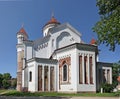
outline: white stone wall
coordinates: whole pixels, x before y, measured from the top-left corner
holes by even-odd
[[[77,62],[76,66],[77,68],[76,67],[77,77],[76,75],[77,78],[77,91],[80,92],[96,92],[96,58],[95,60],[96,56],[95,58],[95,52],[85,51],[77,50],[77,56],[76,54],[77,60],[76,58]],[[85,84],[84,79],[85,81],[84,76],[84,69],[83,67],[83,73],[83,84],[79,84],[79,60],[78,62],[79,58],[80,55],[82,55],[82,57],[87,56],[87,57],[92,56],[92,61],[93,65],[92,63],[93,67],[93,84],[90,84],[89,71],[89,59],[88,57],[88,62],[87,60],[88,64],[88,84]],[[83,59],[82,61],[83,65],[82,63],[83,66],[84,67],[84,63]]]
[[[26,46],[26,58],[27,60],[32,58],[33,56],[33,50],[32,46]]]
[[[36,62],[32,62],[28,63],[28,91],[34,92],[37,91],[36,88],[36,67],[35,69],[36,65]],[[32,73],[32,81],[29,81],[30,79],[29,80],[30,76],[29,74],[30,70]]]
[[[50,42],[51,44],[53,39],[54,41],[54,47],[52,47],[52,43],[51,46],[51,52],[49,53],[51,53],[55,52],[53,51],[59,48],[66,47],[64,46],[70,45],[74,43],[80,43],[81,41],[81,40],[80,36],[79,36],[68,28],[67,28],[65,29],[64,29],[55,33],[51,35],[51,37]]]
[[[35,50],[34,49],[35,53],[35,57],[42,58],[49,58],[50,54],[49,53],[49,49],[48,51],[49,47],[49,43],[47,42],[45,43],[37,46],[39,46],[42,47],[37,49],[37,51]]]
[[[62,92],[96,92],[96,65],[95,52],[85,51],[81,51],[75,48],[71,48],[73,49],[69,49],[67,50],[61,51],[57,53],[56,54],[54,57],[55,58],[59,59],[57,60],[67,57],[71,57],[71,78],[70,83],[66,84],[62,84],[60,85],[60,89],[57,91]],[[81,53],[87,55],[92,55],[93,63],[93,84],[90,84],[90,80],[88,84],[84,84],[83,82],[83,84],[79,84],[79,56]],[[58,81],[58,85],[59,87],[59,83]]]
[[[56,65],[47,63],[48,62],[44,63],[38,63],[37,61],[36,67],[36,71],[35,75],[36,73],[35,80],[36,78],[36,83],[35,88],[37,92],[38,90],[38,66],[42,66],[42,79],[44,79],[44,67],[47,66],[48,66],[48,91],[50,91],[50,68],[51,66],[54,67],[54,91],[57,91],[56,82],[57,82],[56,79],[57,81],[56,74]],[[42,91],[44,91],[44,80],[42,80]]]
[[[56,33],[50,33],[51,37],[50,35],[50,40],[47,42],[40,45],[38,45],[38,50],[36,51],[35,49],[35,57],[45,58],[49,58],[52,54],[54,51],[55,50],[59,48],[61,48],[74,43],[80,43],[81,41],[80,35],[78,35],[71,30],[71,29],[67,27],[64,29],[59,31],[59,27],[58,30]]]
[[[50,68],[51,66],[54,67],[54,76],[55,74],[54,79],[54,91],[57,91],[57,81],[56,72],[57,74],[56,69],[56,65],[47,63],[48,62],[44,63],[41,63],[43,62],[39,63],[34,61],[29,63],[28,64],[28,91],[34,92],[38,91],[38,66],[41,65],[42,67],[42,79],[44,79],[44,66],[48,66],[48,81],[49,79],[48,84],[48,91],[50,91]],[[30,70],[32,73],[32,80],[30,83],[29,78],[29,74]],[[42,80],[42,91],[44,91],[44,80]]]
[[[25,88],[25,87],[28,88],[28,68],[24,68],[26,69],[22,70],[22,87]]]
[[[76,66],[76,53],[75,55],[76,51],[75,49],[69,49],[71,50],[67,50],[57,53],[56,57],[55,55],[54,58],[57,58],[59,60],[66,57],[71,57],[71,71],[70,75],[71,73],[71,78],[70,83],[66,84],[61,84],[60,86],[60,90],[59,87],[59,83],[60,85],[59,80],[59,76],[57,76],[58,78],[57,77],[58,80],[57,85],[58,83],[57,87],[58,85],[58,91],[61,92],[76,92],[77,90],[77,80],[76,75],[77,77]],[[59,75],[59,71],[58,74],[56,75]],[[59,65],[58,68],[59,70]]]

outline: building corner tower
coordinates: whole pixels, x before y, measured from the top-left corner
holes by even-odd
[[[22,85],[22,71],[24,63],[24,52],[25,50],[23,42],[26,40],[28,40],[28,36],[23,27],[18,31],[20,32],[17,32],[17,47],[16,45],[17,53],[17,91],[22,91],[23,90]]]

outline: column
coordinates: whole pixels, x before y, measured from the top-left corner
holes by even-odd
[[[105,79],[107,83],[107,69],[105,69]]]
[[[90,84],[90,62],[89,58],[90,60],[89,55],[88,53],[87,58],[88,62],[87,60],[88,70],[88,76],[87,74],[88,80],[88,84]]]
[[[82,55],[80,55],[79,58],[79,84],[82,84],[83,82],[83,76],[82,63]]]
[[[50,91],[50,71],[51,73],[50,67],[52,66],[48,66],[48,91]]]
[[[42,66],[42,91],[44,91],[44,66]]]
[[[110,84],[110,71],[111,70],[107,69],[107,83]]]
[[[84,54],[82,54],[82,67],[83,73],[82,71],[83,75],[82,79],[83,77],[83,85],[85,82],[85,75],[84,71],[85,73],[84,66]]]
[[[92,61],[91,66],[92,73],[91,71],[92,79],[92,84],[95,84],[96,80],[97,73],[96,72],[97,66],[96,68],[96,63],[95,56],[92,56],[91,63]]]
[[[112,84],[112,68],[110,68],[110,84]]]

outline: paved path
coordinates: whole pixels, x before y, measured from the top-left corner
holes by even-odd
[[[119,97],[41,97],[43,96],[39,97],[12,97],[0,96],[0,99],[120,99]]]
[[[71,97],[73,98],[69,98],[72,99],[120,99],[119,97]]]

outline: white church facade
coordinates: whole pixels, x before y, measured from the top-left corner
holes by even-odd
[[[92,39],[90,44],[87,44],[82,41],[81,37],[81,33],[79,32],[68,23],[61,24],[52,16],[49,22],[47,22],[43,28],[43,37],[36,40],[32,41],[28,39],[28,35],[24,29],[23,26],[17,34],[17,38],[18,42],[16,47],[17,49],[17,63],[18,67],[17,72],[17,90],[20,91],[26,91],[35,92],[39,91],[42,92],[46,91],[65,92],[71,92],[75,93],[80,92],[91,92],[95,93],[100,87],[101,83],[107,83],[112,84],[112,68],[110,63],[103,63],[98,61],[98,47],[95,43],[95,39]]]

